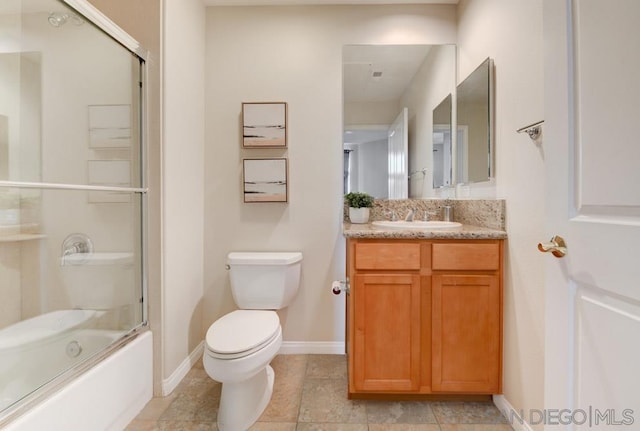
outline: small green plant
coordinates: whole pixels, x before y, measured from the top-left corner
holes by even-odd
[[[363,192],[351,192],[343,196],[349,207],[356,208],[369,208],[373,207],[374,198],[368,194]]]

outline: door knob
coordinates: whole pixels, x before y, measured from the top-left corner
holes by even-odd
[[[555,257],[560,258],[564,257],[567,253],[567,249],[565,241],[561,236],[553,236],[549,242],[538,243],[538,250],[542,252],[551,252]]]

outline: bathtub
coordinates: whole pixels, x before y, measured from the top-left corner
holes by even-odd
[[[152,397],[152,336],[149,330],[117,342],[109,351],[114,350],[107,356],[102,355],[107,347],[123,337],[123,332],[96,328],[93,324],[100,312],[88,310],[60,310],[20,322],[0,331],[0,407],[17,419],[7,423],[0,416],[0,428],[7,431],[56,430],[122,430]],[[38,392],[29,395],[34,389],[44,385],[57,375],[63,375],[65,382],[51,382]],[[86,364],[96,362],[90,368]]]

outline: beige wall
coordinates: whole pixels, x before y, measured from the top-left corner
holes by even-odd
[[[456,43],[455,6],[306,6],[302,7],[215,7],[207,9],[205,195],[205,296],[203,312],[203,330],[224,313],[235,308],[228,285],[228,275],[224,268],[226,253],[235,250],[298,250],[304,253],[302,284],[296,301],[281,314],[285,341],[320,342],[344,342],[344,296],[335,297],[330,290],[331,280],[344,278],[345,245],[341,233],[342,207],[342,99],[341,68],[343,44],[425,44]],[[242,150],[240,144],[240,111],[242,101],[288,101],[288,150]],[[242,158],[289,157],[289,204],[244,204],[242,196]]]
[[[488,56],[494,58],[496,77],[496,124],[497,196],[506,198],[508,239],[506,257],[505,286],[504,396],[518,410],[541,409],[543,405],[544,359],[544,298],[543,257],[536,249],[536,243],[543,239],[544,193],[544,151],[524,134],[516,134],[516,128],[544,119],[543,80],[543,55],[542,0],[523,1],[503,0],[462,0],[459,5],[458,20],[459,81],[465,77]]]
[[[191,363],[183,361],[194,351],[203,340],[202,324],[203,272],[204,186],[204,98],[205,8],[200,0],[164,0],[163,65],[163,202],[162,206],[163,224],[163,327],[164,392],[168,393],[175,387],[190,368]]]

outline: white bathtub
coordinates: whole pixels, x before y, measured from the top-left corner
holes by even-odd
[[[150,331],[145,331],[74,379],[47,398],[1,429],[9,431],[58,430],[122,430],[152,397],[152,337]],[[74,366],[80,360],[94,356],[121,336],[122,332],[90,328],[91,313],[78,310],[63,310],[30,319],[0,331],[0,408],[9,406],[49,380],[59,370],[64,370]]]
[[[109,331],[86,332],[100,312],[90,310],[59,310],[22,321],[0,330],[0,411],[12,405],[57,376],[109,345],[120,335]]]

